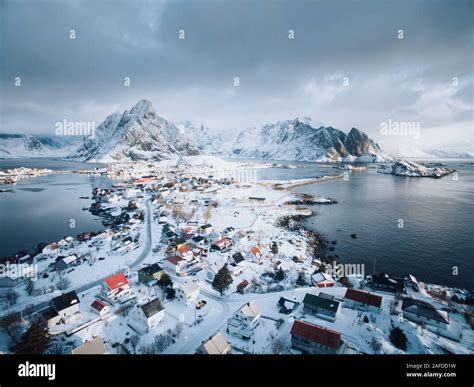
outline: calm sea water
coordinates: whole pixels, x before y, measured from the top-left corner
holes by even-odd
[[[15,192],[0,192],[0,256],[12,255],[22,249],[30,251],[40,242],[50,243],[69,235],[74,236],[81,232],[103,230],[103,226],[99,219],[82,209],[90,206],[91,200],[80,199],[80,197],[90,197],[93,186],[108,186],[112,183],[108,178],[67,173],[21,179],[14,185],[1,185],[0,189],[11,189]],[[22,167],[49,168],[54,170],[77,169],[89,169],[99,165],[73,162],[56,161],[51,159],[24,159],[20,160],[0,160],[0,169]],[[75,228],[70,228],[72,218],[75,222]]]
[[[316,215],[307,221],[308,226],[321,232],[330,240],[338,240],[334,253],[339,255],[340,263],[363,263],[367,272],[372,272],[375,261],[376,271],[385,271],[395,275],[410,273],[418,277],[422,281],[474,289],[474,165],[465,160],[445,161],[449,166],[458,170],[459,176],[457,181],[450,176],[441,179],[419,178],[408,178],[377,174],[374,168],[362,173],[350,172],[348,181],[337,180],[295,188],[295,191],[330,197],[337,200],[338,204],[313,206]],[[53,242],[67,235],[75,235],[80,232],[99,230],[103,228],[100,220],[81,208],[90,206],[90,200],[82,200],[80,196],[90,196],[94,186],[108,186],[113,183],[107,178],[74,174],[55,174],[43,177],[20,180],[15,186],[0,187],[15,189],[15,193],[0,193],[0,256],[14,253],[21,249],[31,250],[38,242]],[[299,165],[297,169],[274,168],[258,170],[258,178],[264,180],[305,178],[342,173],[331,165],[290,162]],[[0,161],[0,168],[27,167],[51,168],[56,170],[90,168],[97,165],[41,159]],[[71,218],[76,220],[76,229],[69,228]],[[458,267],[458,275],[453,275],[453,266]],[[358,239],[351,239],[353,232],[359,235]],[[398,228],[401,219],[404,228]]]
[[[308,226],[321,232],[330,240],[337,240],[334,253],[339,255],[339,263],[364,263],[366,273],[372,273],[374,264],[376,271],[385,271],[394,275],[413,274],[422,281],[474,289],[474,166],[471,160],[449,160],[444,163],[458,171],[458,181],[449,176],[440,179],[422,178],[410,178],[378,174],[374,168],[362,173],[350,172],[348,181],[336,180],[295,188],[296,192],[326,196],[334,199],[339,203],[334,205],[317,205],[311,207],[317,214],[306,222]],[[318,175],[338,174],[342,171],[324,166],[300,162],[301,169],[272,169],[259,171],[259,178],[266,180],[312,177]],[[453,267],[458,267],[458,275],[453,275]],[[353,233],[359,235],[358,239],[350,238]],[[403,228],[398,227],[402,220]]]

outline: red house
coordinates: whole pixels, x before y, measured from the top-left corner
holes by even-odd
[[[119,274],[113,275],[105,279],[101,293],[102,298],[103,298],[113,304],[115,304],[118,300],[121,304],[129,299],[134,297],[133,292],[124,274],[120,272]]]
[[[291,330],[291,341],[292,347],[305,353],[314,354],[337,354],[341,346],[341,334],[335,331],[316,325],[303,321],[296,320]]]
[[[361,308],[379,312],[382,307],[382,297],[368,292],[352,289],[347,289],[345,297],[344,305],[353,308]]]

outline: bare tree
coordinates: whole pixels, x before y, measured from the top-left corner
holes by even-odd
[[[203,216],[204,218],[205,223],[208,223],[212,217],[212,209],[209,205],[204,212]]]
[[[11,289],[7,291],[5,297],[9,303],[11,305],[17,304],[16,303],[19,297],[19,293],[12,289]]]
[[[13,341],[16,342],[20,336],[21,330],[21,317],[20,313],[14,312],[8,312],[0,321],[0,325],[2,328]]]
[[[34,281],[30,278],[28,278],[26,285],[26,291],[29,296],[31,296],[33,294],[34,290]]]
[[[136,352],[136,350],[140,341],[140,337],[137,335],[135,334],[130,337],[130,344],[134,352],[135,354]]]
[[[274,354],[280,354],[283,352],[284,348],[284,344],[281,338],[277,338],[273,341],[272,346],[273,355]]]
[[[62,277],[56,284],[57,289],[61,290],[65,290],[68,289],[71,284],[71,283],[70,279],[66,277]]]

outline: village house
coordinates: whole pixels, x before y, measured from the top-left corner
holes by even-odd
[[[447,312],[437,309],[429,303],[414,299],[410,298],[404,298],[402,303],[402,307],[403,317],[409,320],[418,324],[427,326],[427,325],[439,328],[445,329],[449,323],[449,316]]]
[[[186,282],[186,283],[178,285],[176,291],[176,298],[187,306],[188,306],[196,302],[200,294],[200,290],[198,286],[193,282]]]
[[[206,246],[206,238],[202,236],[196,236],[192,238],[192,242],[197,246],[202,246],[202,247]]]
[[[291,300],[284,297],[280,297],[279,301],[278,299],[277,305],[279,313],[287,314],[288,315],[290,314],[298,307],[299,303],[294,300]]]
[[[375,312],[380,312],[382,308],[382,303],[383,297],[367,292],[354,289],[347,289],[345,296],[344,302],[344,306],[350,308],[356,309],[360,309]]]
[[[0,288],[10,288],[18,286],[25,283],[28,279],[33,278],[36,274],[33,266],[28,264],[24,264],[20,263],[16,264],[6,263],[0,271]]]
[[[187,261],[191,261],[194,257],[194,255],[192,251],[189,246],[190,245],[184,245],[186,246],[182,246],[176,249],[175,253],[172,255],[177,255],[183,259]]]
[[[78,263],[78,259],[79,259],[77,255],[70,255],[70,256],[60,259],[56,261],[54,266],[56,271],[61,271],[66,269]]]
[[[244,263],[245,261],[245,259],[240,251],[232,255],[232,260],[235,265],[239,265]]]
[[[163,262],[163,268],[172,274],[175,274],[181,276],[186,275],[187,261],[182,258],[178,256],[172,256],[168,258],[166,258]]]
[[[112,304],[121,303],[119,304],[126,302],[135,297],[133,291],[128,282],[128,281],[123,273],[119,273],[109,277],[105,279],[100,293],[100,297]]]
[[[205,342],[197,349],[196,353],[203,355],[224,355],[230,353],[231,348],[229,343],[225,339],[221,332],[219,332],[211,338]]]
[[[140,283],[147,284],[150,282],[155,281],[159,281],[164,271],[158,264],[159,263],[154,263],[138,270],[138,280]]]
[[[233,315],[228,321],[227,328],[227,332],[237,337],[244,339],[250,339],[260,322],[261,314],[260,310],[254,301],[250,301],[244,305],[236,312]]]
[[[258,263],[262,260],[263,256],[263,255],[259,246],[253,246],[247,253],[247,259],[251,261],[251,262]]]
[[[390,277],[387,273],[379,273],[377,274],[368,275],[366,281],[368,286],[375,290],[392,293],[405,293],[405,288],[403,279],[401,278]]]
[[[201,225],[198,229],[199,234],[203,236],[209,235],[213,230],[213,228],[211,224],[203,224],[205,225]]]
[[[230,250],[233,245],[233,241],[229,238],[225,237],[222,237],[217,240],[211,245],[211,250],[222,252],[225,252]]]
[[[312,282],[314,286],[319,288],[326,287],[333,287],[335,284],[335,282],[331,275],[327,273],[322,272],[318,272],[314,274],[313,274],[311,278]]]
[[[403,278],[404,284],[406,289],[411,289],[416,292],[420,291],[419,290],[419,285],[418,281],[414,276],[410,274],[407,274],[403,276]]]
[[[318,317],[324,319],[331,321],[335,321],[340,311],[340,303],[332,298],[327,297],[323,297],[307,293],[303,300],[303,312],[309,313]]]
[[[230,226],[230,227],[225,228],[223,232],[224,235],[230,238],[232,238],[234,236],[236,231],[235,228]]]
[[[293,324],[291,331],[291,347],[309,354],[337,354],[341,347],[341,334],[335,331],[313,324],[303,321],[296,320]]]
[[[91,307],[92,311],[97,314],[101,317],[103,317],[109,313],[110,311],[110,307],[103,302],[99,300],[94,300],[90,307]]]
[[[238,284],[237,287],[237,292],[241,294],[245,294],[249,292],[250,290],[250,285],[249,281],[245,280],[244,280]]]
[[[66,293],[52,299],[49,306],[46,310],[42,312],[42,317],[46,323],[48,327],[55,325],[61,322],[66,323],[73,321],[79,316],[80,308],[80,302],[75,291],[70,292]]]
[[[108,354],[108,351],[101,338],[97,336],[91,340],[87,341],[80,346],[72,350],[72,355],[95,355]]]
[[[159,323],[164,317],[164,307],[159,299],[154,299],[142,305],[136,305],[133,311],[130,312],[129,325],[136,331],[140,334],[144,334],[149,332],[156,327]]]
[[[60,246],[56,243],[53,243],[49,244],[42,249],[42,254],[50,256],[54,256],[59,254],[60,252]]]

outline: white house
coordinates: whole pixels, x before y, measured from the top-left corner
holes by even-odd
[[[193,282],[187,282],[179,285],[176,290],[176,294],[177,298],[187,306],[192,304],[196,302],[199,296],[200,292],[200,290],[198,286]]]
[[[259,246],[254,246],[248,251],[247,255],[247,259],[248,259],[252,262],[253,262],[257,263],[261,261],[263,257],[263,255]]]
[[[33,278],[36,273],[33,266],[28,264],[13,264],[7,263],[4,268],[0,270],[0,288],[5,287],[14,287],[24,283],[29,278]]]
[[[150,331],[155,328],[164,317],[164,307],[159,299],[155,299],[142,305],[137,305],[134,309],[130,314],[129,325],[136,331],[140,334],[144,334]]]
[[[107,349],[102,340],[100,337],[95,337],[94,339],[87,341],[80,346],[71,351],[73,355],[93,355],[106,354],[108,353]]]
[[[227,329],[228,333],[241,338],[246,339],[250,339],[253,333],[260,322],[261,314],[260,310],[256,304],[252,300],[244,305],[237,311],[233,315],[228,321]]]
[[[48,327],[58,324],[60,322],[68,323],[68,322],[76,320],[76,317],[79,317],[80,307],[80,302],[75,291],[70,292],[66,293],[52,299],[50,306],[46,310],[42,312],[42,316],[46,323]]]
[[[108,314],[110,310],[110,307],[103,302],[99,300],[94,300],[94,301],[91,305],[91,307],[92,311],[102,317]]]
[[[187,265],[187,261],[182,258],[178,256],[173,256],[166,259],[162,262],[163,266],[163,268],[173,274],[182,275],[184,275],[186,270]]]
[[[332,276],[326,273],[322,272],[318,272],[314,274],[313,274],[311,278],[313,285],[320,288],[323,287],[333,287],[336,283],[332,277]]]
[[[197,354],[220,355],[224,355],[230,353],[230,345],[225,339],[221,332],[219,332],[211,338],[200,346],[197,351]]]
[[[124,274],[120,272],[119,274],[113,275],[109,277],[104,280],[103,287],[101,291],[101,297],[103,298],[112,304],[118,303],[123,303],[127,301],[135,296]]]

